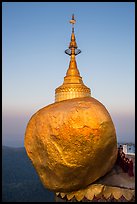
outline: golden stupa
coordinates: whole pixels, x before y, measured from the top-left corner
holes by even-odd
[[[70,48],[65,51],[66,54],[70,55],[70,62],[69,67],[67,71],[65,78],[64,76],[64,81],[63,85],[59,86],[55,91],[55,100],[56,102],[68,99],[77,98],[79,98],[91,96],[91,92],[89,87],[85,86],[80,75],[75,58],[75,56],[81,52],[77,47],[76,40],[75,41],[74,27],[72,27],[71,41],[69,47]],[[71,22],[73,26],[75,22],[74,16],[73,14],[72,19],[70,22]]]
[[[75,20],[73,14],[71,22],[73,26],[72,28],[71,41],[69,47],[65,52],[70,55],[70,63],[65,77],[64,78],[64,84],[55,89],[55,102],[37,111],[31,118],[27,126],[25,134],[25,139],[24,143],[28,156],[31,160],[42,182],[45,187],[55,192],[70,192],[84,188],[91,184],[111,170],[115,163],[117,158],[117,142],[115,128],[113,122],[109,113],[103,104],[91,96],[91,93],[89,88],[85,86],[83,82],[76,64],[75,56],[81,52],[77,47],[74,32],[74,26]]]

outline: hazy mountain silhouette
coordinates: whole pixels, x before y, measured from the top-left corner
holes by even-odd
[[[2,201],[5,202],[54,202],[54,193],[44,188],[33,166],[26,153],[25,148],[17,148],[7,147],[3,146],[2,149]]]

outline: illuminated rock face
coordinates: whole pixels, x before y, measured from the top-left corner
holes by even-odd
[[[49,189],[58,192],[67,192],[80,189],[90,184],[111,170],[117,158],[117,145],[115,129],[111,118],[105,107],[98,101],[92,97],[87,97],[83,98],[77,98],[54,103],[41,109],[32,116],[28,124],[25,135],[25,146],[27,153],[33,164],[44,186]]]

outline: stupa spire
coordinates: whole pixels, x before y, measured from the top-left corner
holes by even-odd
[[[72,25],[72,33],[74,33],[74,25],[76,22],[76,20],[74,18],[74,14],[72,14],[72,20],[71,18],[70,22]]]
[[[55,102],[56,102],[73,98],[90,97],[90,89],[84,85],[84,84],[80,75],[79,70],[78,70],[76,61],[75,56],[82,52],[80,51],[82,50],[78,49],[74,32],[74,25],[76,21],[74,18],[74,13],[70,22],[72,25],[71,42],[70,40],[69,48],[65,50],[65,53],[69,55],[70,56],[70,60],[69,67],[64,78],[64,80],[63,85],[59,86],[55,91]]]
[[[69,45],[69,49],[65,50],[65,53],[71,56],[70,61],[69,67],[67,72],[66,75],[67,76],[80,76],[79,69],[78,71],[76,60],[75,61],[75,56],[81,52],[81,50],[77,49],[77,45],[75,36],[74,31],[74,25],[76,21],[74,18],[74,14],[73,13],[72,18],[70,21],[71,25],[72,23],[72,28],[71,41]]]

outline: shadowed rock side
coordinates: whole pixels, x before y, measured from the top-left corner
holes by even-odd
[[[98,101],[91,97],[86,97],[84,98],[72,99],[54,103],[43,108],[33,115],[28,124],[25,135],[25,146],[27,153],[33,164],[43,184],[49,189],[58,192],[56,191],[66,192],[79,189],[95,181],[112,169],[117,157],[117,145],[115,129],[113,123],[109,114],[105,107]]]

